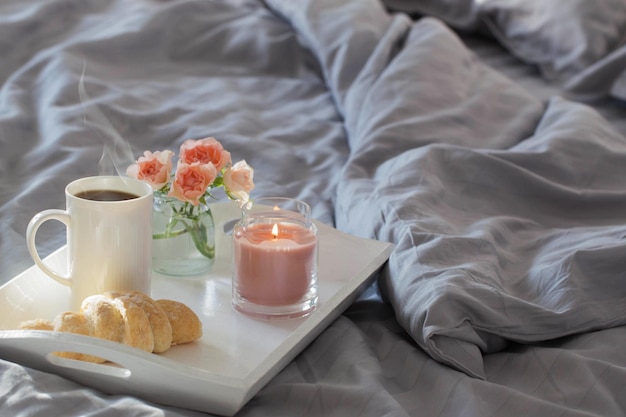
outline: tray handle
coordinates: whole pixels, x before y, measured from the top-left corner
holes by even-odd
[[[44,368],[61,368],[71,371],[95,373],[110,377],[114,377],[128,380],[135,376],[133,371],[149,364],[153,365],[160,360],[151,354],[122,344],[77,334],[33,330],[10,330],[0,332],[0,355],[28,366],[38,367],[37,362],[45,362]],[[55,354],[55,352],[73,352],[100,357],[108,361],[104,363],[96,363],[62,357]]]
[[[57,367],[66,368],[83,372],[83,371],[95,373],[123,379],[129,379],[132,374],[131,370],[111,361],[103,363],[95,363],[62,357],[57,355],[53,352],[51,352],[45,355],[46,361]],[[76,352],[80,354],[84,352]]]
[[[234,415],[248,399],[249,389],[240,379],[208,373],[147,352],[114,342],[77,334],[33,330],[0,330],[0,358],[47,372],[51,372],[110,394],[134,395],[158,403],[228,416]],[[98,364],[60,357],[52,354],[58,351],[72,351],[105,358],[113,363]]]

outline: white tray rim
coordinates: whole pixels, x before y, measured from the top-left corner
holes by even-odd
[[[376,271],[384,264],[391,254],[394,246],[390,243],[370,240],[347,235],[327,225],[316,221],[321,234],[348,236],[356,242],[366,244],[374,255],[367,264],[362,265],[359,271],[328,299],[324,300],[312,314],[300,319],[301,323],[281,344],[279,349],[273,350],[266,359],[247,374],[236,377],[222,375],[183,364],[173,360],[116,343],[87,336],[30,330],[0,330],[0,358],[60,375],[111,394],[131,394],[159,403],[230,416],[235,413],[349,306],[364,288],[369,285]],[[151,368],[150,374],[167,374],[169,381],[180,379],[190,383],[186,386],[197,386],[197,390],[178,397],[172,395],[163,397],[163,390],[128,389],[124,384],[120,389],[110,382],[121,380],[119,375],[111,376],[109,370],[103,368],[111,365],[93,364],[59,358],[51,362],[51,352],[69,349],[107,358],[129,371],[128,381],[140,387],[142,379],[134,376],[142,375],[147,368]],[[35,271],[39,271],[38,267],[32,266],[0,287],[0,295],[18,279],[24,279]],[[227,203],[212,205],[217,225],[225,222],[218,222],[220,211],[232,210],[232,205]],[[64,256],[65,246],[45,258]],[[318,285],[325,285],[324,277],[318,277]]]

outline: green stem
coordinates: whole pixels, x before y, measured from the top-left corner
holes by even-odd
[[[178,230],[177,231],[173,230],[179,221],[176,217],[170,217],[169,221],[167,224],[164,232],[159,234],[153,234],[153,239],[163,239],[176,237],[181,235],[187,233],[187,229],[185,224],[185,228]]]
[[[179,210],[174,210],[176,216],[171,217],[163,233],[153,234],[153,239],[164,239],[179,236],[188,232],[196,248],[203,256],[209,258],[214,258],[215,254],[215,247],[208,244],[208,235],[207,228],[200,218],[200,215],[194,212],[195,207],[188,203],[187,203]],[[184,227],[178,230],[174,230],[175,226],[179,223]],[[213,220],[212,212],[210,210],[206,213]]]
[[[188,231],[185,229],[181,229],[181,230],[173,232],[166,232],[152,235],[153,239],[163,239],[175,237],[185,234]]]
[[[214,247],[208,245],[208,238],[207,229],[205,225],[198,219],[190,219],[190,223],[180,220],[185,226],[186,229],[189,233],[195,246],[200,253],[206,257],[213,258],[215,254],[215,250]]]

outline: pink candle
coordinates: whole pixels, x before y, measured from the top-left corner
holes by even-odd
[[[309,289],[316,274],[317,258],[317,236],[310,230],[297,223],[277,222],[275,223],[253,223],[236,230],[234,234],[234,255],[235,283],[238,296],[252,303],[268,306],[282,306],[299,302]]]

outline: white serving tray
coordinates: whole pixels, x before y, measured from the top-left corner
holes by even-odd
[[[0,287],[0,358],[63,376],[107,393],[136,395],[149,401],[223,415],[233,415],[327,326],[351,304],[391,254],[393,244],[350,236],[318,222],[320,243],[318,279],[319,300],[317,309],[308,317],[286,320],[257,320],[236,311],[231,304],[231,237],[222,231],[237,220],[238,208],[229,202],[212,205],[216,226],[216,260],[212,272],[201,277],[183,278],[153,275],[151,296],[156,299],[165,298],[183,301],[197,313],[203,324],[203,337],[196,342],[173,347],[163,354],[152,354],[120,344],[86,336],[52,332],[15,330],[21,321],[37,318],[53,319],[59,312],[69,310],[69,289],[48,277],[35,266],[28,269]],[[95,364],[61,358],[50,353],[70,350],[105,358],[114,364]],[[45,259],[49,264],[61,271],[65,266],[65,246]]]

